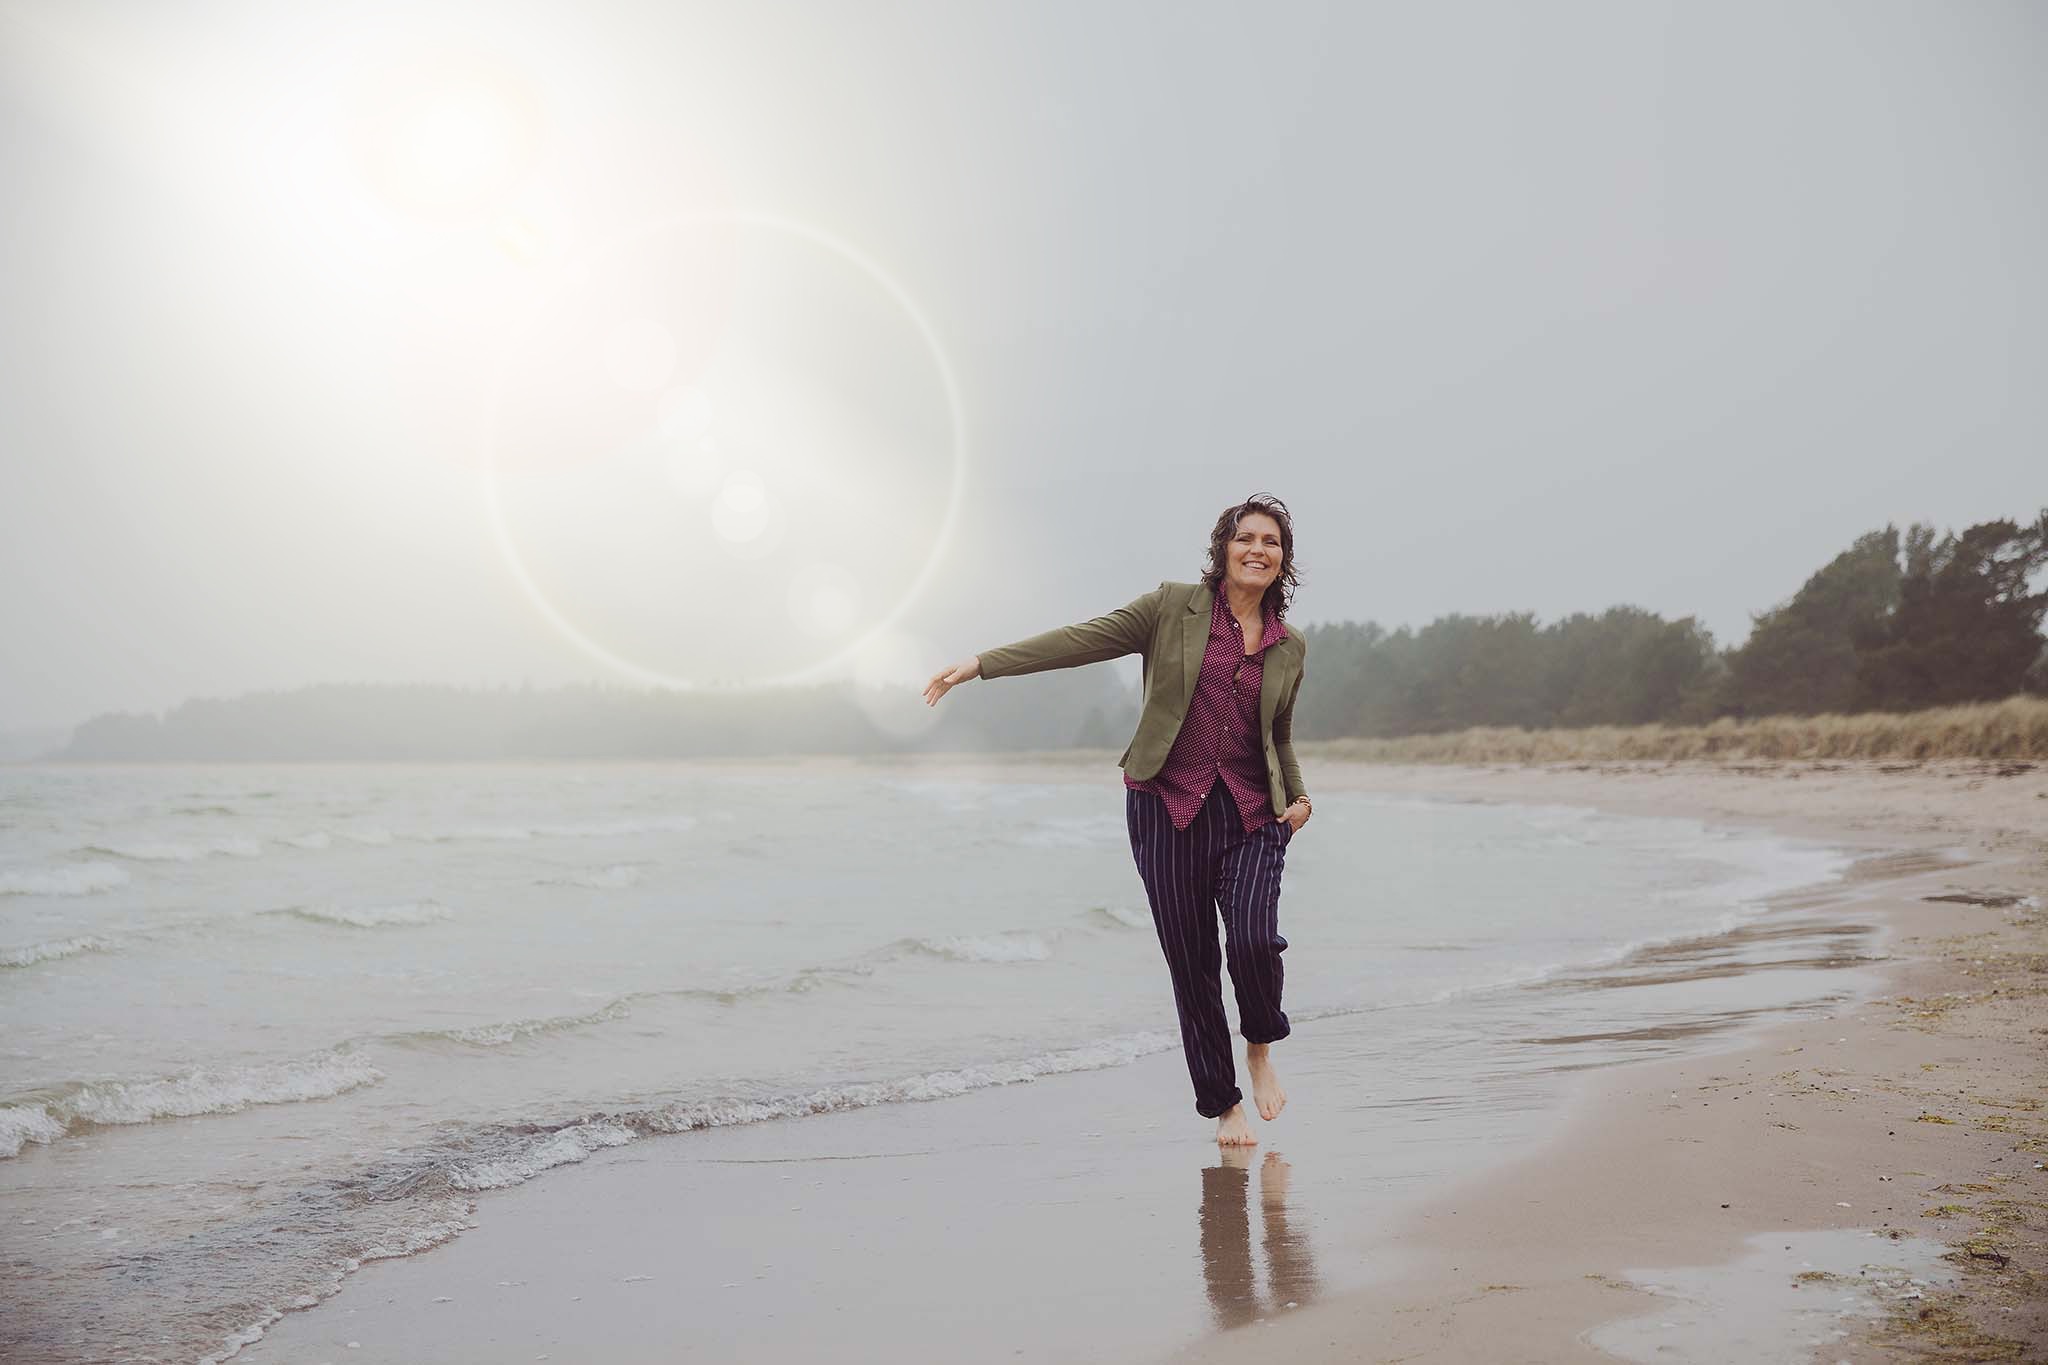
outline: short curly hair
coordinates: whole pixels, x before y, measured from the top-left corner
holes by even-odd
[[[1258,493],[1223,511],[1212,529],[1202,580],[1213,592],[1221,589],[1228,565],[1228,546],[1245,514],[1259,513],[1271,517],[1279,526],[1282,549],[1282,562],[1278,573],[1265,592],[1263,604],[1273,607],[1276,617],[1284,619],[1300,577],[1294,553],[1294,537],[1290,513],[1283,502],[1270,494]]]

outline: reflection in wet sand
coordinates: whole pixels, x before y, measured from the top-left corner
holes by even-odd
[[[1361,1110],[1392,1110],[1421,1123],[1480,1110],[1499,1116],[1540,1101],[1544,1077],[1679,1054],[1707,1041],[1783,1018],[1838,1008],[1857,991],[1856,974],[1885,959],[1875,927],[1814,914],[1777,915],[1722,931],[1641,946],[1611,962],[1535,979],[1513,989],[1463,1000],[1460,1019],[1445,1029],[1405,1039],[1401,1068],[1382,1079],[1405,1079],[1348,1105]]]
[[[1856,966],[1883,960],[1883,956],[1868,951],[1876,931],[1866,924],[1802,919],[1787,923],[1752,924],[1710,935],[1645,946],[1612,963],[1584,971],[1558,975],[1527,983],[1526,990],[1550,993],[1679,984],[1713,979],[1749,976],[1768,971],[1829,969]]]
[[[1267,1291],[1261,1296],[1253,1263],[1249,1213],[1252,1151],[1240,1148],[1220,1150],[1218,1165],[1202,1170],[1202,1194],[1198,1215],[1201,1254],[1208,1297],[1220,1329],[1241,1326],[1285,1308],[1297,1307],[1314,1299],[1319,1287],[1309,1237],[1289,1227],[1287,1202],[1291,1168],[1276,1150],[1267,1152],[1260,1164],[1259,1191]]]

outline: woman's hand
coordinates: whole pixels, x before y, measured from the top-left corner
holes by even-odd
[[[980,675],[980,664],[978,654],[961,663],[940,671],[927,684],[922,695],[928,706],[934,705],[952,686],[975,679]]]
[[[1294,832],[1298,832],[1309,818],[1311,809],[1310,804],[1298,799],[1287,808],[1282,817],[1291,825]]]

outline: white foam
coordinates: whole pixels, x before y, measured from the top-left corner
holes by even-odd
[[[829,1113],[886,1104],[943,1099],[994,1086],[1022,1083],[1053,1075],[1115,1067],[1179,1046],[1177,1037],[1148,1030],[1016,1060],[922,1074],[888,1081],[840,1085],[766,1100],[720,1100],[680,1103],[649,1111],[594,1116],[530,1138],[488,1158],[454,1167],[448,1179],[456,1188],[475,1191],[518,1184],[556,1166],[578,1162],[602,1149],[623,1145],[645,1135],[674,1133]]]
[[[889,1081],[832,1086],[797,1095],[763,1100],[712,1101],[672,1106],[637,1117],[654,1131],[677,1132],[818,1114],[903,1102],[919,1102],[950,1097],[984,1088],[1032,1081],[1047,1076],[1115,1067],[1179,1046],[1177,1037],[1149,1030],[1021,1059],[930,1073]]]
[[[558,877],[540,879],[537,884],[573,886],[600,890],[629,888],[639,884],[643,875],[641,867],[635,864],[615,864],[602,868],[586,869]]]
[[[87,845],[80,851],[112,856],[138,862],[196,862],[212,856],[228,856],[248,859],[262,857],[262,849],[258,841],[243,837],[225,837],[197,843],[137,840]]]
[[[0,967],[18,968],[87,952],[110,950],[118,946],[116,940],[95,936],[81,936],[72,938],[28,945],[22,948],[0,949]]]
[[[592,1120],[561,1128],[513,1155],[456,1169],[449,1175],[450,1183],[461,1190],[480,1190],[501,1188],[521,1183],[547,1169],[584,1160],[598,1150],[627,1144],[636,1135],[616,1121]]]
[[[699,822],[696,816],[678,814],[662,816],[534,825],[471,825],[415,836],[436,843],[471,841],[526,842],[538,838],[565,839],[602,839],[631,837],[636,835],[682,832],[695,828]]]
[[[332,843],[332,836],[326,830],[316,830],[300,835],[287,837],[283,842],[298,848],[317,851],[328,849]]]
[[[1091,914],[1100,916],[1107,920],[1125,928],[1151,930],[1154,926],[1149,912],[1118,905],[1091,907]]]
[[[197,846],[172,842],[122,841],[88,846],[84,851],[115,856],[135,861],[167,861],[188,862],[195,861],[204,855]]]
[[[23,868],[0,869],[0,895],[85,896],[125,884],[129,879],[127,872],[114,864],[96,861],[82,864],[69,864],[46,868]]]
[[[13,1158],[27,1142],[50,1143],[65,1134],[66,1125],[41,1104],[0,1106],[0,1157]]]
[[[521,842],[532,839],[532,831],[526,827],[516,826],[467,826],[455,830],[424,836],[432,842],[478,841]]]
[[[465,1213],[451,1216],[427,1215],[387,1231],[383,1239],[364,1247],[359,1256],[351,1259],[346,1268],[352,1271],[365,1261],[403,1257],[429,1249],[458,1235],[470,1225]]]
[[[25,1141],[51,1142],[80,1122],[113,1125],[140,1124],[163,1118],[234,1112],[253,1106],[325,1099],[382,1079],[384,1074],[359,1055],[337,1050],[307,1058],[242,1067],[202,1068],[168,1078],[79,1084],[58,1098],[35,1103],[0,1106],[0,1149],[8,1158],[17,1155]]]
[[[917,950],[953,960],[966,962],[999,963],[1048,960],[1052,954],[1051,946],[1038,935],[1027,933],[1008,933],[988,936],[944,936],[911,940]]]
[[[453,917],[452,911],[436,902],[424,901],[383,906],[357,907],[312,906],[292,907],[267,913],[285,914],[316,921],[365,928],[392,926],[413,926],[446,921]]]
[[[570,824],[539,826],[532,832],[543,837],[560,838],[616,838],[651,833],[683,832],[694,828],[698,822],[694,816],[674,815],[662,817],[587,822]]]
[[[631,1009],[624,999],[610,1003],[601,1009],[580,1015],[545,1017],[444,1030],[432,1035],[477,1046],[500,1046],[524,1038],[628,1017]]]
[[[310,1286],[310,1291],[295,1295],[289,1307],[297,1309],[311,1308],[340,1291],[346,1278],[368,1261],[412,1255],[450,1240],[474,1224],[469,1217],[474,1211],[474,1201],[463,1198],[436,1200],[421,1209],[399,1210],[393,1224],[370,1234],[374,1239],[354,1249],[355,1254],[344,1256]],[[282,1319],[286,1310],[268,1304],[256,1319],[223,1338],[218,1352],[199,1357],[197,1365],[221,1365],[264,1336],[269,1326]]]

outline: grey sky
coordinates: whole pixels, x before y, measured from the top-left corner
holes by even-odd
[[[437,261],[400,261],[305,213],[294,94],[382,51],[472,49],[542,92],[557,203],[529,203],[537,233],[560,239],[688,210],[703,191],[827,231],[887,268],[944,342],[969,433],[969,480],[945,557],[897,625],[916,668],[1113,607],[1167,577],[1192,577],[1215,511],[1258,488],[1295,507],[1304,577],[1297,618],[1420,623],[1447,611],[1559,614],[1627,602],[1702,619],[1726,642],[1862,530],[1922,518],[1954,527],[2048,503],[2048,84],[2048,9],[2036,4],[1098,4],[630,5],[339,8],[282,21],[261,6],[0,4],[0,318],[0,730],[312,681],[553,682],[619,676],[564,639],[513,584],[482,511],[475,471],[432,450],[404,389]],[[782,610],[649,559],[634,591],[652,607],[617,630],[714,636],[737,615]],[[873,513],[876,575],[930,537],[934,497]],[[844,390],[884,394],[923,361],[909,340],[894,378],[842,319]],[[890,408],[905,430],[935,431],[931,394]]]

